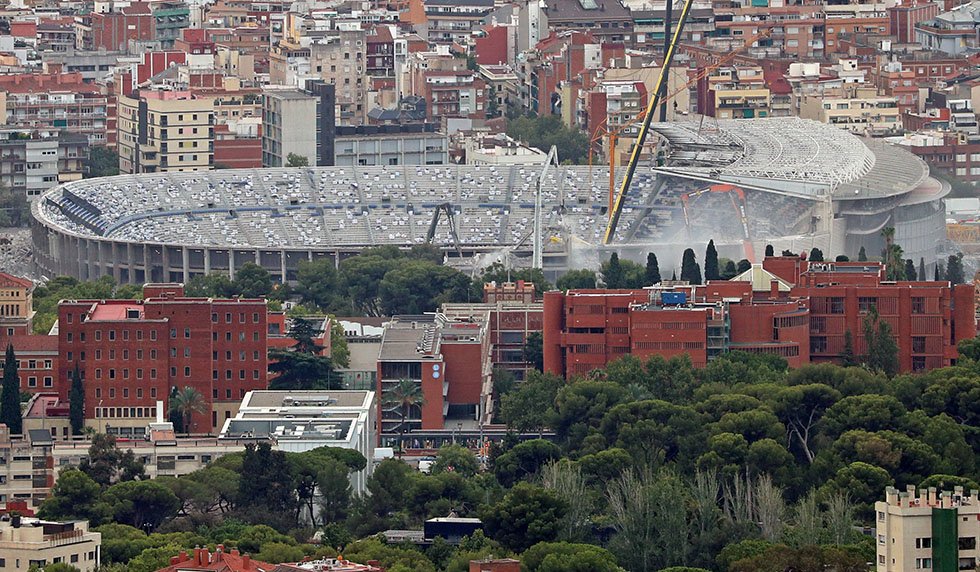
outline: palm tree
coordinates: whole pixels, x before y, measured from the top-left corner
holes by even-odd
[[[425,401],[421,386],[414,381],[409,379],[401,379],[398,383],[383,399],[384,405],[395,405],[399,407],[401,418],[401,422],[399,427],[400,439],[400,449],[404,451],[404,436],[406,428],[406,421],[410,409],[414,406],[423,406]]]
[[[203,394],[194,387],[186,386],[181,389],[174,387],[170,397],[169,408],[170,416],[172,420],[180,419],[180,428],[174,427],[179,432],[189,432],[190,426],[190,421],[193,413],[205,413],[205,402]]]

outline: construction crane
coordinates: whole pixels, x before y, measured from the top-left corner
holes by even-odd
[[[536,184],[533,229],[533,239],[532,268],[538,268],[543,269],[543,244],[542,236],[544,230],[542,224],[542,187],[552,165],[558,166],[557,147],[553,145],[550,150]]]
[[[681,13],[681,19],[668,47],[667,53],[656,84],[655,95],[650,101],[646,109],[637,114],[635,121],[642,121],[640,132],[633,148],[627,170],[619,193],[614,195],[615,181],[615,164],[616,143],[622,132],[634,126],[634,121],[628,121],[613,132],[601,125],[596,129],[590,142],[590,148],[604,135],[609,135],[610,186],[608,210],[610,219],[602,242],[607,245],[613,238],[623,206],[624,199],[629,187],[655,111],[660,104],[665,104],[681,93],[688,90],[716,69],[733,61],[743,49],[772,34],[773,29],[767,29],[745,40],[740,48],[733,50],[713,63],[701,69],[697,74],[678,89],[666,94],[666,85],[670,66],[692,2],[685,0],[684,8]],[[592,156],[590,151],[590,167]]]
[[[615,170],[617,165],[616,154],[617,143],[624,131],[633,127],[636,122],[643,120],[646,110],[642,110],[633,117],[614,130],[608,129],[608,117],[602,121],[594,131],[590,140],[589,166],[590,178],[592,175],[593,155],[591,151],[604,136],[609,136],[608,154],[609,158],[609,187],[607,212],[610,217],[612,216],[615,185]],[[745,40],[741,48],[731,51],[713,63],[700,69],[697,74],[690,79],[681,87],[668,93],[663,100],[661,108],[662,113],[666,109],[665,105],[681,93],[688,91],[702,79],[706,77],[715,70],[734,61],[742,50],[760,40],[768,37],[773,33],[773,29],[769,28]],[[591,178],[589,183],[594,184]]]
[[[449,227],[449,234],[459,258],[463,256],[452,206],[449,202],[440,204],[436,207],[426,236],[426,244],[432,244],[434,239],[439,222],[441,213],[445,212],[446,217]]]

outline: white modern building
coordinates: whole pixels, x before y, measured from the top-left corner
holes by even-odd
[[[263,390],[247,392],[236,417],[225,420],[219,439],[259,438],[272,440],[274,449],[289,452],[303,452],[325,446],[352,449],[361,453],[367,460],[366,469],[351,474],[351,484],[356,494],[366,491],[366,482],[373,470],[374,450],[377,443],[377,405],[374,391],[279,391]]]

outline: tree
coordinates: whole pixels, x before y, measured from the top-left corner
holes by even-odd
[[[603,278],[606,288],[613,289],[619,289],[624,287],[624,276],[618,253],[613,252],[607,262],[602,265],[602,272]]]
[[[185,287],[185,292],[188,296],[195,297],[211,297],[226,298],[231,297],[237,294],[235,287],[231,280],[226,273],[217,272],[213,272],[208,274],[195,276],[188,281]]]
[[[146,527],[155,528],[174,515],[180,506],[180,501],[172,491],[165,486],[153,480],[144,481],[127,481],[118,483],[108,488],[103,495],[103,499],[111,508],[114,519],[118,522],[130,525],[138,529]]]
[[[551,491],[522,481],[512,488],[501,501],[487,507],[481,515],[486,533],[506,547],[519,553],[539,542],[547,542],[555,540],[558,534],[560,522],[567,509],[566,505]]]
[[[903,259],[903,252],[900,246],[894,243],[895,228],[890,226],[882,229],[881,234],[885,241],[885,247],[882,253],[882,259],[885,264],[885,273],[888,280],[898,281],[905,279],[905,269]]]
[[[905,264],[905,280],[910,281],[916,281],[918,275],[917,272],[914,261],[911,259],[906,259]]]
[[[341,279],[332,259],[326,258],[313,261],[302,261],[297,268],[297,283],[295,291],[300,297],[303,303],[327,310],[344,307],[341,285]]]
[[[934,281],[941,281],[946,279],[946,270],[944,261],[938,259],[934,270]]]
[[[84,412],[84,390],[81,372],[77,361],[72,374],[72,382],[69,394],[69,417],[71,429],[73,435],[81,435],[83,432],[85,419]]]
[[[725,264],[721,274],[721,278],[725,280],[729,280],[735,277],[738,273],[736,263],[732,260],[727,260]]]
[[[611,544],[621,556],[624,565],[631,570],[659,570],[666,567],[683,564],[688,550],[686,512],[687,491],[678,478],[670,473],[655,474],[647,470],[641,473],[630,471],[609,485],[607,493],[611,526],[615,532]]]
[[[530,332],[527,336],[522,350],[523,358],[526,363],[532,364],[537,371],[542,372],[544,368],[543,355],[543,334],[540,332]]]
[[[341,381],[335,371],[333,360],[329,357],[295,351],[283,351],[279,350],[270,352],[270,357],[272,361],[269,366],[270,373],[274,374],[269,383],[269,388],[273,390],[296,390],[303,391],[340,389]]]
[[[859,250],[858,257],[858,261],[863,262],[868,260],[865,247],[862,245]]]
[[[22,415],[20,401],[20,387],[18,373],[18,362],[12,344],[8,344],[3,368],[2,391],[0,395],[0,422],[5,424],[12,435],[23,434]]]
[[[705,254],[704,277],[705,280],[716,280],[720,279],[720,270],[718,260],[718,254],[712,238],[707,245]]]
[[[651,252],[647,255],[645,271],[645,285],[654,285],[659,284],[662,280],[657,257],[655,253]]]
[[[886,320],[880,320],[876,309],[873,305],[865,317],[863,325],[865,340],[868,352],[865,362],[871,370],[881,372],[890,378],[897,374],[899,370],[899,363],[898,346],[893,336],[891,326]]]
[[[507,122],[506,133],[513,138],[540,149],[547,150],[554,146],[558,148],[560,152],[559,156],[562,162],[568,162],[572,164],[584,164],[588,162],[590,150],[590,141],[587,134],[577,129],[568,129],[557,115],[550,114],[536,117],[519,117]]]
[[[771,244],[767,244],[765,248],[765,252],[764,255],[766,257],[770,257],[774,256],[774,248]]]
[[[850,258],[846,255],[840,254],[842,255],[837,255],[835,258],[835,262],[849,262]]]
[[[965,281],[964,269],[962,261],[964,256],[961,252],[948,257],[946,267],[945,279],[954,285],[964,283]]]
[[[119,158],[117,153],[109,148],[104,146],[94,146],[89,148],[89,156],[85,163],[85,178],[92,178],[119,175]]]
[[[594,271],[586,269],[581,269],[577,270],[570,270],[557,279],[555,286],[558,290],[564,291],[582,289],[592,289],[596,288],[597,279]]]
[[[41,518],[52,519],[90,519],[96,525],[100,519],[98,505],[102,488],[91,477],[79,469],[69,467],[62,470],[49,496],[40,507],[38,514]]]
[[[558,498],[566,504],[567,510],[562,520],[558,537],[565,541],[581,541],[586,539],[591,531],[591,516],[594,506],[594,499],[580,465],[567,460],[563,460],[550,463],[544,466],[541,472],[543,486],[547,489],[554,491]]]
[[[927,281],[926,275],[926,271],[925,266],[924,257],[920,257],[918,269],[918,273],[917,277],[919,281]]]
[[[501,417],[510,429],[521,433],[530,431],[541,430],[549,425],[554,413],[554,405],[559,389],[565,384],[564,380],[557,376],[533,371],[528,377],[517,389],[503,396],[501,400]]]
[[[309,167],[309,160],[307,157],[292,153],[288,153],[287,158],[286,167]]]
[[[797,255],[793,251],[788,249],[784,249],[781,254],[781,256],[786,257],[796,257]]]
[[[816,247],[813,247],[809,254],[808,260],[812,262],[824,262],[824,256],[823,251]]]
[[[252,262],[245,262],[236,272],[233,288],[236,293],[247,298],[260,298],[269,296],[273,291],[273,283],[270,273],[264,268]]]
[[[474,280],[473,285],[475,290],[473,298],[478,299],[482,298],[483,292],[483,285],[493,282],[499,283],[512,282],[522,280],[526,283],[532,283],[538,296],[551,289],[551,285],[546,278],[542,269],[538,268],[513,268],[505,265],[501,262],[495,262],[482,271],[478,279]],[[442,261],[441,255],[438,260],[428,260],[439,265]]]
[[[496,458],[494,462],[494,473],[500,483],[505,486],[511,486],[520,481],[525,480],[528,476],[537,474],[545,465],[560,458],[561,454],[560,448],[552,442],[542,439],[532,439],[521,443],[515,446],[510,450]]]
[[[131,448],[123,452],[117,445],[115,437],[107,434],[95,434],[92,439],[87,458],[83,459],[78,468],[101,486],[107,487],[117,482],[139,479],[144,477],[144,466],[135,456]]]
[[[680,279],[694,285],[699,285],[702,281],[701,270],[696,260],[694,251],[688,247],[683,253]]]
[[[592,544],[585,544],[566,542],[541,542],[531,547],[521,555],[521,563],[528,572],[621,572],[622,568],[616,565],[616,557],[606,549]]]
[[[284,530],[294,526],[297,500],[291,467],[285,452],[273,450],[267,441],[256,444],[246,444],[241,473],[246,477],[240,478],[237,505],[254,520],[276,525]]]
[[[467,448],[461,445],[451,444],[447,445],[443,445],[436,454],[436,459],[431,468],[431,473],[436,474],[447,472],[452,472],[468,478],[474,476],[479,470],[479,464],[474,454]]]
[[[844,346],[841,355],[841,365],[844,367],[850,367],[858,365],[858,361],[855,352],[853,342],[853,336],[850,329],[845,331],[844,338]]]
[[[172,393],[169,402],[168,407],[171,413],[175,415],[174,419],[180,419],[180,426],[175,426],[175,430],[182,433],[189,433],[193,427],[192,421],[194,413],[203,414],[206,412],[206,404],[205,399],[201,392],[195,388],[186,386]]]
[[[400,437],[399,442],[400,449],[404,450],[404,437],[407,427],[406,421],[410,413],[413,408],[421,408],[425,403],[424,397],[421,385],[410,379],[401,379],[395,387],[383,399],[384,405],[395,406],[398,408],[401,419],[399,426],[399,433]]]
[[[378,285],[378,295],[381,301],[381,309],[386,315],[407,314],[419,314],[436,310],[442,303],[466,301],[469,297],[469,291],[471,282],[468,276],[453,268],[439,265],[423,260],[402,260],[386,273]]]
[[[736,269],[737,274],[741,274],[751,269],[752,263],[746,259],[742,259],[738,261]]]

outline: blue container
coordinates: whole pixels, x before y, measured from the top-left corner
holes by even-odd
[[[661,292],[661,301],[663,305],[681,305],[686,304],[686,292]]]

